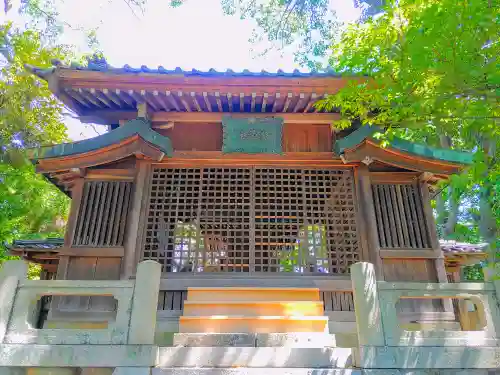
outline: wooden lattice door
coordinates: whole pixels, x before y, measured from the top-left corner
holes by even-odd
[[[152,176],[146,230],[142,258],[156,260],[162,264],[164,272],[220,272],[324,273],[347,274],[350,265],[360,259],[358,244],[353,176],[350,170],[254,167],[241,168],[154,168]]]

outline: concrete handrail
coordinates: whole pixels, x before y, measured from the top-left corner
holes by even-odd
[[[500,282],[474,283],[433,283],[393,282],[377,281],[373,264],[364,262],[360,262],[351,266],[351,274],[359,342],[359,346],[401,346],[416,345],[423,346],[446,345],[491,345],[496,346],[500,341],[500,309],[497,301],[500,301]],[[406,331],[399,326],[396,305],[399,300],[407,298],[440,299],[456,298],[471,301],[478,306],[478,315],[480,322],[484,327],[484,331]]]
[[[161,267],[159,263],[150,260],[139,263],[135,281],[127,280],[116,281],[108,280],[64,280],[42,281],[26,280],[27,267],[23,261],[9,261],[5,263],[0,271],[0,343],[17,344],[31,343],[36,344],[107,344],[124,345],[128,344],[149,345],[154,344],[154,335],[156,323],[156,313],[161,271]],[[33,302],[46,295],[61,296],[113,296],[118,302],[116,317],[115,321],[109,323],[106,329],[87,330],[83,329],[35,329],[28,321],[29,312],[33,307]]]

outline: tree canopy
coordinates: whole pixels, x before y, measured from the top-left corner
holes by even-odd
[[[43,45],[39,33],[32,30],[19,30],[7,23],[0,26],[0,46],[3,59],[0,70],[0,109],[0,256],[5,253],[5,244],[17,238],[40,238],[63,234],[63,224],[67,215],[69,199],[42,176],[35,174],[34,168],[23,156],[23,149],[44,144],[60,143],[66,140],[66,128],[63,122],[63,106],[51,93],[46,84],[25,69],[25,64],[44,67],[52,66],[51,60],[55,58],[64,59],[68,56],[68,51],[63,47],[48,47]]]
[[[327,98],[319,105],[328,108],[340,108],[344,118],[336,126],[349,127],[354,120],[366,125],[379,125],[387,128],[387,143],[394,134],[436,146],[464,149],[475,153],[475,162],[462,176],[452,176],[450,187],[439,196],[436,203],[443,224],[450,223],[447,234],[456,234],[459,203],[470,206],[469,219],[477,221],[480,237],[494,245],[498,238],[500,214],[499,198],[500,188],[500,72],[498,68],[500,52],[500,14],[492,2],[477,0],[458,2],[454,0],[401,0],[387,2],[381,15],[349,26],[333,46],[329,62],[332,68],[346,75],[367,77],[360,81],[353,81],[338,93]]]

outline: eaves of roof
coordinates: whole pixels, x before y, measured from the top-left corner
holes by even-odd
[[[170,156],[173,152],[170,139],[158,133],[151,129],[151,125],[145,118],[138,118],[127,122],[122,126],[94,138],[87,139],[80,141],[71,143],[61,144],[29,150],[28,155],[31,160],[35,160],[52,158],[68,156],[77,154],[81,154],[101,149],[120,142],[133,136],[137,135],[157,148],[166,155]]]
[[[394,137],[389,143],[389,147],[403,152],[425,158],[443,161],[463,165],[467,165],[472,163],[472,154],[470,153],[456,150],[436,148],[421,144],[415,143],[399,138]],[[380,127],[372,126],[362,126],[344,138],[338,140],[335,144],[335,151],[339,156],[350,150],[355,148],[367,139],[378,141],[374,138],[375,133],[380,133],[384,131]]]

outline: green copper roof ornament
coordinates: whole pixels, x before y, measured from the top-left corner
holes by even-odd
[[[468,152],[430,147],[426,145],[411,142],[400,138],[394,137],[389,144],[390,148],[429,159],[433,159],[453,163],[466,165],[472,163],[473,154]],[[367,139],[374,141],[378,143],[381,142],[375,137],[376,133],[384,133],[384,129],[376,126],[369,126],[365,125],[357,129],[347,136],[335,142],[334,151],[337,155],[342,155],[347,150],[354,148]]]
[[[151,124],[146,118],[137,118],[128,121],[123,125],[109,132],[103,134],[96,137],[72,143],[61,144],[33,149],[28,151],[28,155],[30,159],[34,160],[61,157],[85,153],[98,150],[121,142],[133,136],[137,135],[160,150],[167,156],[172,156],[173,151],[170,139],[158,133],[151,128]]]

